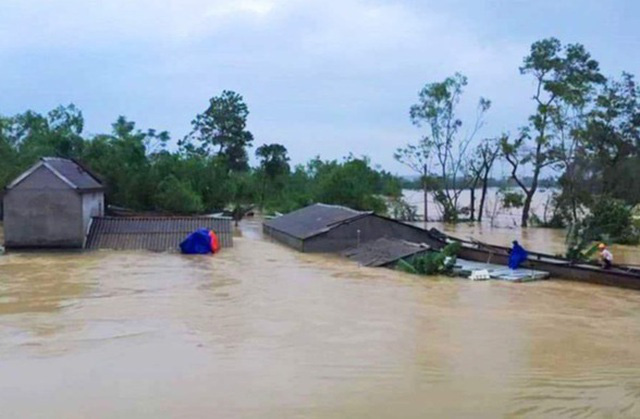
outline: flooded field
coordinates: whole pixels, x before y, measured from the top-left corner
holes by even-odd
[[[518,284],[417,277],[383,269],[362,268],[336,257],[300,254],[261,238],[257,222],[248,222],[232,248],[214,257],[138,252],[50,253],[9,254],[0,257],[0,416],[10,418],[161,417],[306,418],[541,417],[640,417],[640,292],[558,281]],[[490,242],[510,241],[515,234],[532,247],[557,246],[557,237],[528,232],[471,231],[472,227],[458,226],[452,231],[462,237],[477,232]]]

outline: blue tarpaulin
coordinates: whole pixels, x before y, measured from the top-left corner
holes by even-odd
[[[510,253],[509,260],[509,268],[514,269],[518,269],[521,263],[527,259],[528,255],[527,251],[516,241],[514,241],[513,246]]]
[[[212,253],[212,249],[211,238],[209,230],[205,229],[199,229],[189,235],[180,245],[181,253],[188,254],[208,254]]]

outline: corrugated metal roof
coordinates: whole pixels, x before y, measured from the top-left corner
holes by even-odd
[[[78,189],[82,190],[93,189],[102,189],[103,185],[90,173],[79,164],[74,161],[67,159],[52,157],[43,157],[41,160],[49,165]]]
[[[333,226],[342,222],[369,214],[371,212],[362,212],[341,206],[317,203],[281,216],[275,218],[264,223],[268,227],[299,239],[307,239],[328,230]]]
[[[381,238],[376,240],[364,243],[357,247],[345,250],[342,254],[350,259],[358,262],[364,266],[378,267],[388,265],[401,259],[429,250],[429,247],[423,244],[419,244],[397,239]]]
[[[85,248],[90,249],[113,249],[117,250],[140,249],[159,251],[176,250],[187,235],[198,229],[203,228],[215,231],[222,247],[233,247],[233,232],[231,219],[225,218],[203,217],[93,217]]]

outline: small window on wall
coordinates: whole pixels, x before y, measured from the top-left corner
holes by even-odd
[[[98,216],[103,216],[103,205],[102,201],[99,202],[98,211]]]

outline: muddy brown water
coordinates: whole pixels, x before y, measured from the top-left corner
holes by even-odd
[[[17,418],[157,418],[161,417],[286,418],[561,417],[640,417],[640,292],[560,281],[514,284],[493,281],[477,282],[446,278],[422,278],[382,269],[361,268],[337,257],[300,254],[260,237],[257,223],[247,223],[233,247],[214,257],[138,252],[47,253],[0,255],[0,417]]]

